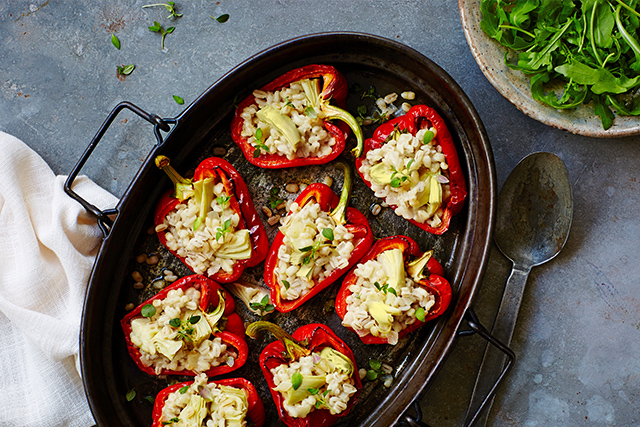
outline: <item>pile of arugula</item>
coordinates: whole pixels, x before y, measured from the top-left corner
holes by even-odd
[[[583,104],[592,103],[594,111],[600,118],[605,130],[613,125],[614,111],[619,115],[640,115],[640,52],[639,33],[640,21],[639,0],[482,0],[481,5],[482,18],[481,27],[486,34],[517,53],[517,58],[505,53],[505,62],[510,68],[519,70],[531,76],[531,90],[533,98],[557,109],[571,109]]]

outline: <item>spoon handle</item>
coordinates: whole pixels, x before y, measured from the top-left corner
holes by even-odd
[[[532,266],[514,265],[507,282],[500,305],[491,333],[497,339],[509,347],[512,338],[525,287]],[[493,398],[489,401],[480,417],[475,420],[473,418],[480,406],[503,369],[505,358],[504,353],[491,345],[487,345],[479,371],[465,419],[464,426],[485,426],[493,402]]]

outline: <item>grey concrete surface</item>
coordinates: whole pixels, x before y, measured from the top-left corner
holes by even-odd
[[[640,238],[640,137],[611,140],[585,138],[541,125],[518,111],[489,84],[473,60],[464,37],[455,0],[330,0],[319,2],[304,0],[205,0],[176,2],[184,17],[171,21],[163,7],[141,8],[150,1],[70,0],[5,0],[0,3],[0,129],[19,138],[40,153],[56,173],[67,175],[110,110],[120,101],[127,100],[162,117],[174,117],[227,71],[264,48],[299,35],[328,31],[357,31],[380,35],[408,45],[435,61],[459,83],[479,112],[491,141],[500,186],[520,159],[535,151],[550,151],[561,157],[568,167],[574,191],[574,220],[567,246],[556,259],[531,271],[512,347],[518,355],[517,364],[498,395],[489,423],[494,426],[640,426],[640,263],[636,260]],[[421,399],[424,420],[434,427],[457,426],[462,421],[485,343],[477,336],[460,339],[437,378]],[[83,172],[120,197],[154,142],[149,125],[126,115],[108,136],[119,143],[100,146]],[[475,308],[482,322],[490,326],[511,266],[494,247]],[[177,29],[165,39],[166,50],[160,50],[160,36],[146,29],[154,20]],[[135,71],[121,81],[116,77],[116,65],[136,64]],[[116,50],[109,39],[113,33],[121,40],[121,50]],[[230,21],[222,24],[211,18],[228,12]],[[183,106],[175,103],[171,95],[180,95],[187,103]]]

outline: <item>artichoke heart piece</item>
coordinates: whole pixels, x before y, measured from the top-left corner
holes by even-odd
[[[385,185],[390,185],[394,172],[391,167],[383,163],[379,163],[371,167],[369,174],[372,182],[382,186]]]
[[[326,347],[321,350],[320,354],[321,358],[327,360],[330,364],[350,377],[354,371],[354,367],[352,361],[345,355],[334,349],[330,347]]]
[[[158,333],[158,329],[150,324],[150,319],[146,318],[136,318],[131,321],[131,332],[130,336],[132,343],[143,351],[149,354],[155,354],[156,350],[153,341],[154,336]]]
[[[211,206],[214,196],[214,181],[212,176],[198,181],[193,182],[193,186],[195,191],[194,196],[194,200],[198,206],[199,214],[193,226],[195,232],[205,221],[207,215],[211,210]]]
[[[205,399],[198,395],[193,394],[195,395],[191,395],[190,399],[187,405],[182,410],[178,418],[186,425],[201,426],[204,420],[208,414],[207,403]]]
[[[318,389],[326,384],[326,376],[315,376],[303,375],[302,382],[299,387],[294,391],[292,387],[289,390],[288,404],[292,405],[297,403],[303,400],[310,395],[309,389]]]
[[[269,105],[266,105],[256,112],[258,119],[268,124],[282,133],[287,142],[296,150],[301,140],[300,134],[293,120],[288,116],[281,113],[280,111]]]
[[[248,411],[248,402],[246,394],[243,390],[233,387],[221,385],[222,386],[218,386],[221,392],[221,396],[217,400],[213,402],[211,407],[212,412],[217,411],[223,413],[225,417],[227,427],[240,427],[244,425],[244,420]]]
[[[233,259],[238,260],[249,259],[252,254],[252,244],[249,230],[245,229],[241,229],[236,231],[231,235],[230,240],[221,246],[216,252],[216,256],[220,258]]]
[[[403,254],[401,250],[396,248],[382,252],[377,259],[382,263],[384,271],[388,278],[388,285],[398,291],[405,285],[405,270]]]
[[[441,175],[435,175],[428,174],[428,175],[419,177],[425,183],[424,190],[418,194],[417,199],[416,208],[417,208],[427,205],[427,214],[429,218],[434,215],[442,204],[442,187],[437,177]]]
[[[380,332],[385,334],[391,331],[392,325],[394,320],[393,316],[398,315],[403,312],[397,308],[395,308],[381,302],[373,302],[369,304],[368,309],[369,312],[374,319],[378,323]]]
[[[180,339],[176,340],[170,337],[164,336],[161,334],[156,334],[152,341],[155,347],[157,352],[168,358],[169,360],[173,360],[175,356],[182,348],[184,342]]]
[[[424,253],[418,258],[408,263],[407,264],[406,271],[411,277],[416,282],[420,280],[425,277],[424,271],[429,261],[435,251],[431,250]]]
[[[219,289],[218,294],[218,306],[212,311],[203,313],[205,318],[207,322],[211,328],[212,332],[219,332],[220,328],[218,327],[218,323],[222,318],[224,314],[225,308],[225,299],[223,294]]]

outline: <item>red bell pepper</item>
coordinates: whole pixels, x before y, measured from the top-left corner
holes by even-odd
[[[436,111],[425,105],[415,105],[406,114],[384,123],[375,130],[373,136],[365,141],[364,155],[356,160],[356,166],[360,175],[366,184],[371,188],[371,183],[366,179],[360,169],[362,162],[368,152],[383,146],[391,134],[396,131],[407,132],[415,136],[419,130],[433,126],[436,130],[435,140],[436,145],[440,145],[448,166],[448,177],[451,195],[447,200],[443,200],[444,212],[441,225],[435,228],[425,223],[421,223],[414,220],[408,220],[413,224],[432,234],[441,235],[449,228],[451,217],[461,211],[467,193],[465,180],[452,137],[444,121]],[[392,205],[392,210],[397,207]]]
[[[238,106],[231,124],[231,135],[233,140],[242,150],[244,155],[249,162],[257,166],[265,168],[284,168],[328,163],[336,158],[344,150],[349,129],[353,130],[357,140],[357,145],[353,151],[357,157],[362,153],[363,143],[363,136],[359,125],[353,116],[345,110],[346,100],[348,89],[346,78],[332,66],[312,64],[292,70],[282,75],[260,89],[265,92],[274,92],[289,86],[293,83],[311,81],[305,89],[307,110],[310,106],[314,112],[310,113],[305,110],[306,115],[315,114],[318,118],[322,118],[324,127],[335,139],[335,143],[330,154],[324,156],[288,159],[285,155],[269,152],[251,144],[248,137],[242,135],[243,125],[245,119],[241,116],[245,108],[253,104],[257,105],[256,99],[253,94],[245,98]],[[335,119],[343,121],[337,126],[329,121]],[[322,81],[321,87],[316,83],[318,79]],[[328,104],[331,98],[335,105]]]
[[[270,249],[265,262],[264,277],[265,282],[271,291],[271,302],[279,312],[288,312],[298,307],[329,286],[337,280],[357,262],[369,249],[373,241],[373,235],[366,217],[355,208],[347,207],[351,193],[352,183],[352,175],[351,168],[343,162],[335,163],[345,171],[343,189],[339,198],[328,185],[320,183],[314,183],[305,188],[294,201],[301,207],[311,201],[318,203],[321,209],[326,212],[331,210],[330,215],[337,224],[343,224],[354,237],[354,249],[350,256],[348,265],[334,270],[323,280],[315,284],[313,288],[307,293],[294,300],[285,300],[281,294],[281,279],[277,278],[276,269],[279,259],[278,253],[280,248],[284,243],[284,235],[280,230],[276,235]]]
[[[240,219],[237,229],[248,229],[251,240],[251,254],[249,258],[235,260],[233,271],[229,273],[221,270],[210,276],[213,280],[224,283],[232,282],[239,278],[245,268],[255,266],[265,259],[268,249],[268,238],[254,206],[247,186],[240,175],[232,165],[221,158],[211,157],[202,161],[195,170],[193,180],[183,178],[170,166],[168,157],[158,156],[156,160],[156,165],[164,170],[174,183],[175,189],[164,194],[161,198],[155,211],[154,222],[156,226],[162,224],[166,216],[179,204],[194,195],[194,183],[210,178],[223,183],[229,199],[230,207],[239,215]],[[186,260],[175,252],[168,248],[165,230],[158,230],[157,234],[160,241],[167,249],[193,270]]]
[[[399,339],[418,329],[427,322],[441,315],[448,307],[452,298],[452,290],[448,281],[443,277],[444,271],[441,265],[432,255],[433,251],[422,252],[414,240],[405,236],[391,236],[377,241],[366,255],[361,259],[360,264],[376,259],[382,252],[393,249],[399,249],[403,252],[404,267],[418,285],[423,287],[435,297],[435,303],[425,315],[424,320],[417,320],[399,332]],[[347,312],[347,299],[352,293],[349,287],[358,281],[353,268],[346,276],[336,297],[335,304],[336,312],[343,320]],[[378,337],[368,334],[359,338],[366,344],[384,344],[388,342],[386,337]]]
[[[260,427],[264,424],[265,418],[265,412],[263,404],[255,388],[251,382],[243,378],[230,378],[213,381],[209,381],[208,384],[214,383],[220,386],[226,386],[244,390],[247,396],[248,409],[247,416],[254,427]],[[189,381],[172,385],[161,390],[156,397],[152,414],[152,427],[162,427],[169,425],[169,421],[164,421],[162,415],[163,408],[169,395],[178,391],[186,386],[193,384],[193,381]]]
[[[347,415],[355,403],[362,387],[356,362],[351,349],[326,326],[318,323],[305,325],[299,328],[291,336],[273,323],[263,321],[259,321],[248,324],[246,334],[255,339],[260,331],[266,330],[272,333],[278,340],[270,343],[264,348],[259,357],[260,365],[277,408],[280,419],[289,427],[327,427],[336,422],[339,418]],[[276,387],[271,370],[280,365],[288,365],[292,362],[316,352],[320,352],[325,346],[335,350],[348,358],[352,364],[353,370],[351,377],[357,390],[348,401],[347,408],[339,414],[331,414],[328,409],[315,409],[304,418],[291,417],[284,407],[284,399],[281,393],[273,388]]]
[[[143,308],[157,300],[165,299],[170,290],[181,289],[185,292],[189,288],[194,288],[200,291],[200,299],[198,307],[202,312],[210,314],[220,305],[220,296],[224,301],[224,308],[221,319],[218,323],[220,331],[211,334],[215,337],[219,337],[226,346],[234,348],[237,354],[232,367],[228,364],[223,364],[213,367],[204,374],[211,377],[227,373],[237,369],[244,365],[248,356],[248,348],[244,336],[244,325],[242,320],[235,310],[235,303],[231,295],[216,282],[201,275],[192,275],[181,278],[152,297],[127,314],[121,321],[121,326],[123,330],[128,352],[138,367],[143,371],[151,375],[188,375],[195,376],[198,372],[186,370],[176,371],[164,369],[160,374],[156,374],[154,367],[143,364],[141,360],[142,356],[140,350],[132,341],[131,336],[132,328],[131,323],[134,319],[143,317]]]

